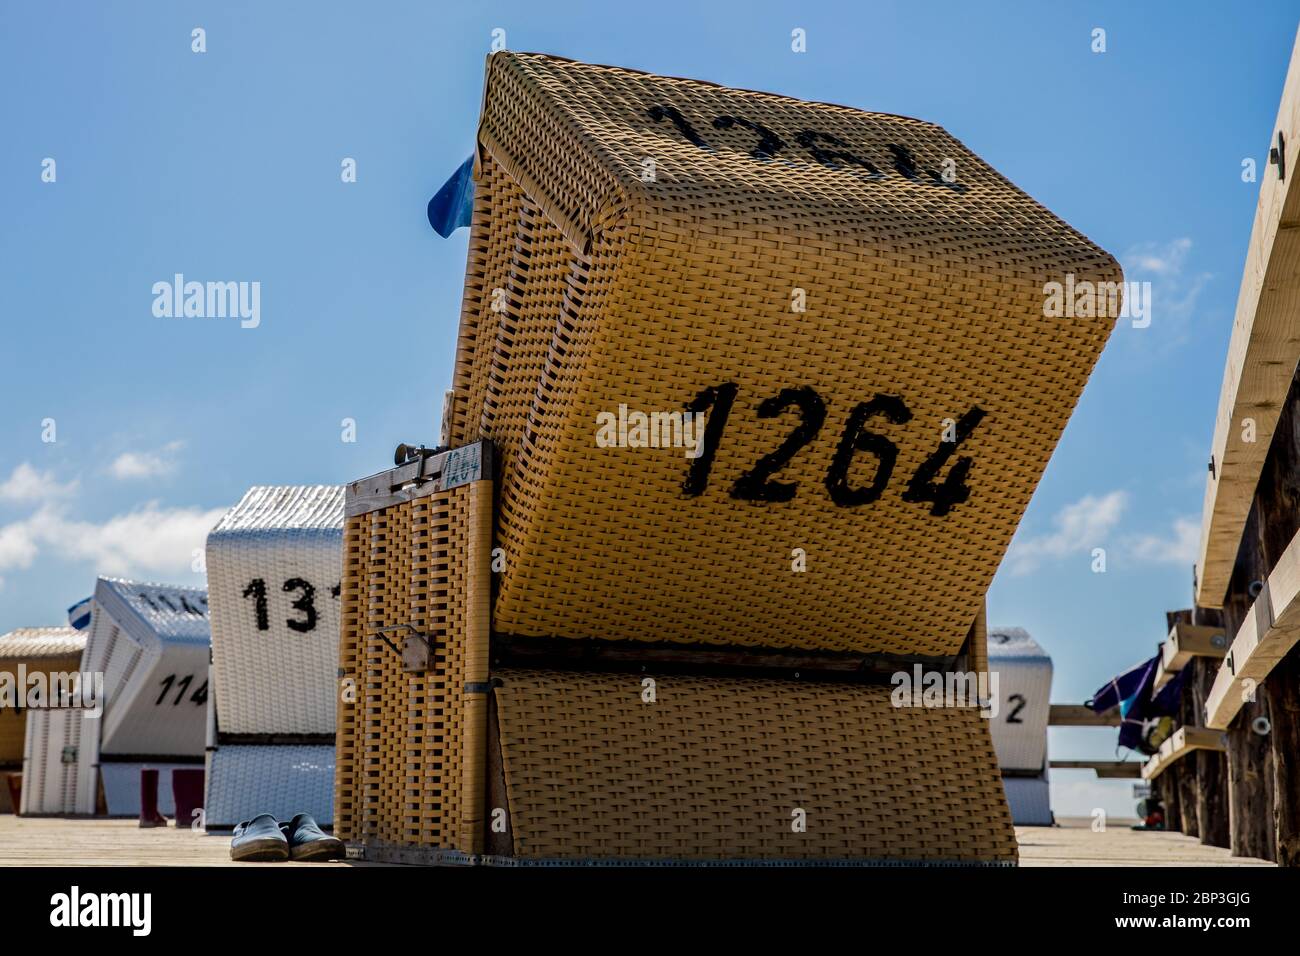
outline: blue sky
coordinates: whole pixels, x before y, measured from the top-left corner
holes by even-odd
[[[1223,3],[674,3],[637,4],[33,3],[7,0],[0,9],[0,288],[5,306],[0,366],[0,629],[57,622],[102,571],[192,584],[191,556],[209,525],[253,483],[339,483],[382,468],[397,440],[433,441],[455,342],[467,233],[441,241],[425,221],[425,202],[471,150],[492,29],[505,29],[507,46],[919,117],[942,124],[1023,189],[1126,262],[1127,278],[1153,283],[1153,323],[1144,330],[1121,325],[1109,344],[1040,486],[990,596],[992,622],[1026,626],[1054,656],[1056,701],[1080,701],[1105,678],[1151,653],[1162,636],[1164,610],[1187,605],[1213,415],[1259,185],[1242,181],[1242,160],[1253,157],[1262,174],[1297,18],[1294,3],[1255,3],[1247,16]],[[151,287],[175,275],[261,282],[261,326],[155,318]],[[1057,809],[1130,808],[1127,785],[1060,776]],[[1054,757],[1111,757],[1111,731],[1054,731]],[[1107,573],[1091,572],[1091,549],[1107,548]],[[807,30],[807,53],[790,52],[793,28]],[[340,182],[343,158],[357,160],[357,183]],[[206,29],[207,53],[191,52],[192,28]],[[356,442],[341,441],[342,419],[356,419]],[[1090,50],[1095,27],[1106,30],[1106,53]],[[44,159],[56,160],[56,182],[41,182]],[[41,440],[51,418],[57,441]]]

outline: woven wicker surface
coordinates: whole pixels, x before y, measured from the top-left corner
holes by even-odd
[[[19,628],[0,636],[0,661],[23,659],[29,661],[44,657],[63,658],[70,656],[79,656],[85,645],[85,633],[66,626],[50,626],[46,627]]]
[[[1104,342],[1113,320],[1044,318],[1044,282],[1065,279],[1119,280],[1115,260],[1015,188],[941,128],[920,121],[523,54],[499,53],[489,59],[475,209],[448,436],[454,445],[491,437],[503,455],[499,535],[508,557],[493,615],[496,630],[517,634],[689,641],[941,654],[956,651]],[[737,390],[703,493],[687,497],[682,487],[691,463],[681,448],[597,448],[596,415],[620,408],[678,412],[704,389],[729,383]],[[862,426],[899,446],[892,477],[872,503],[835,504],[825,483],[852,409],[879,394],[901,398],[912,418],[904,424],[876,413]],[[791,501],[738,500],[731,495],[738,479],[778,448],[801,420],[794,407],[760,419],[762,401],[810,387],[824,408],[824,425],[769,481],[798,483]],[[931,502],[902,499],[924,462],[940,449],[945,418],[956,422],[977,406],[985,415],[937,472],[938,484],[968,455],[969,499],[936,516]],[[850,489],[872,485],[877,458],[856,450],[842,482]],[[755,158],[759,137],[746,123],[770,127],[782,144],[771,158]],[[708,148],[694,145],[668,114],[654,108],[674,108]],[[935,178],[946,158],[955,162],[956,185]],[[795,288],[806,290],[806,312],[790,311]],[[795,548],[806,551],[807,572],[790,570]],[[645,159],[655,160],[655,182],[642,181]]]
[[[659,677],[655,703],[643,702],[643,675],[502,670],[496,693],[515,853],[522,858],[607,859],[843,859],[933,862],[1015,862],[1016,845],[987,729],[974,709],[893,708],[887,687],[684,677]],[[794,810],[806,811],[807,832],[793,832]]]
[[[340,486],[253,487],[216,525],[207,540],[207,569],[211,606],[215,699],[219,729],[224,733],[320,734],[334,732],[344,489]]]
[[[18,638],[8,635],[0,641],[13,640],[15,644],[23,643],[34,656],[27,656],[15,653],[0,658],[0,673],[11,675],[6,681],[13,681],[13,691],[18,697],[19,707],[0,706],[0,765],[20,763],[23,759],[29,711],[26,706],[26,688],[18,685],[19,665],[25,665],[25,674],[30,678],[39,673],[50,675],[76,672],[79,668],[84,635],[78,634],[76,639],[46,635]],[[22,631],[63,631],[63,628],[22,629]]]
[[[206,590],[103,578],[96,582],[81,669],[90,674],[103,674],[104,715],[94,724],[103,753],[198,756],[203,754],[208,687],[209,636]]]
[[[990,671],[998,674],[998,714],[990,720],[992,738],[1000,766],[1004,769],[1036,771],[1044,767],[1046,761],[1052,673],[1052,660],[1038,643],[1022,628],[990,628],[987,645]]]
[[[99,721],[86,719],[80,711],[69,709],[50,709],[30,712],[24,749],[21,812],[25,814],[93,814],[96,808]]]
[[[338,835],[353,843],[472,850],[481,828],[482,800],[475,797],[473,782],[484,778],[482,729],[469,726],[483,720],[482,703],[467,707],[466,681],[486,681],[487,548],[491,539],[491,482],[479,481],[348,519],[345,536],[342,630],[339,657],[339,676],[355,686],[355,700],[339,704],[335,796]],[[432,637],[437,650],[434,667],[424,672],[404,672],[401,658],[378,637],[378,629],[406,624]],[[475,756],[465,758],[467,733]],[[404,633],[395,633],[399,647]]]
[[[1041,777],[1004,777],[1002,781],[1013,823],[1017,826],[1050,826],[1054,821],[1050,800],[1050,785],[1045,770]]]
[[[206,827],[219,829],[231,827],[260,813],[271,813],[279,819],[288,819],[298,812],[308,812],[324,827],[333,821],[332,797],[335,749],[326,745],[225,745],[207,754],[204,805]]]

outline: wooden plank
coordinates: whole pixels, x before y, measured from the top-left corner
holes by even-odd
[[[1139,778],[1142,765],[1136,761],[1086,761],[1062,760],[1060,761],[1051,761],[1049,765],[1051,769],[1068,769],[1072,770],[1085,769],[1093,770],[1099,778]]]
[[[1184,668],[1193,657],[1199,656],[1221,659],[1226,655],[1227,643],[1225,628],[1176,622],[1171,628],[1162,648],[1161,665],[1153,687],[1158,691]]]
[[[1222,732],[1207,728],[1189,727],[1180,727],[1162,743],[1157,753],[1151,757],[1143,767],[1141,773],[1142,779],[1151,780],[1156,778],[1173,764],[1189,754],[1201,749],[1223,752],[1226,748]]]
[[[1228,850],[1202,844],[1177,832],[1137,831],[1130,829],[1130,821],[1111,818],[1103,830],[1093,830],[1093,818],[1058,817],[1055,827],[1016,827],[1020,867],[1068,866],[1114,866],[1137,867],[1173,866],[1268,866],[1268,861],[1231,856]]]
[[[1174,766],[1158,778],[1150,781],[1153,792],[1158,792],[1165,807],[1166,828],[1170,830],[1181,831],[1182,827],[1182,818],[1184,810],[1181,804],[1178,782],[1178,768]]]
[[[99,818],[31,817],[0,815],[0,866],[66,866],[71,867],[160,866],[208,866],[267,867],[266,863],[235,863],[229,857],[230,835],[210,835],[175,826],[141,829],[137,821]],[[342,861],[309,863],[285,861],[274,866],[280,868],[346,871],[359,863]]]
[[[1193,754],[1188,754],[1192,759],[1181,760],[1177,762],[1175,773],[1180,791],[1180,801],[1184,809],[1182,820],[1182,832],[1190,836],[1200,837],[1200,819],[1198,811],[1198,795],[1200,791],[1199,768]],[[1178,701],[1178,709],[1175,721],[1175,728],[1197,727],[1200,723],[1193,708],[1193,702],[1184,681]],[[1175,742],[1171,739],[1169,741],[1171,754]]]
[[[1242,532],[1285,396],[1300,355],[1300,338],[1295,334],[1293,317],[1300,308],[1300,228],[1300,174],[1300,37],[1298,33],[1269,146],[1276,145],[1279,131],[1284,134],[1286,179],[1280,179],[1277,165],[1265,167],[1260,177],[1260,193],[1240,289],[1222,384],[1203,510],[1202,537],[1196,577],[1196,603],[1206,607],[1220,607],[1230,581]],[[1254,420],[1253,440],[1245,440],[1245,419]]]
[[[1049,710],[1049,726],[1121,726],[1122,719],[1117,708],[1098,714],[1085,705],[1065,704],[1051,704]]]
[[[1292,651],[1270,674],[1268,688],[1272,719],[1268,739],[1273,759],[1273,811],[1275,858],[1279,866],[1300,867],[1300,763],[1297,759],[1300,754],[1300,649]]]
[[[1233,855],[1272,859],[1274,852],[1272,817],[1272,755],[1266,738],[1253,732],[1250,725],[1256,717],[1268,717],[1269,709],[1266,688],[1260,687],[1254,701],[1245,703],[1228,730],[1228,796],[1231,851]],[[1257,501],[1250,510],[1237,561],[1222,610],[1223,623],[1227,634],[1234,635],[1240,631],[1256,599],[1255,583],[1267,579],[1269,563],[1265,547],[1266,536],[1260,528],[1260,509]],[[1268,550],[1275,555],[1279,551],[1275,547]]]
[[[1194,756],[1197,780],[1196,804],[1199,837],[1203,844],[1230,848],[1230,830],[1228,796],[1228,777],[1226,753],[1200,749]],[[1184,690],[1190,712],[1202,713],[1218,664],[1210,657],[1194,657],[1188,665],[1190,669]]]
[[[1300,639],[1300,534],[1297,534],[1279,558],[1242,622],[1218,672],[1205,706],[1206,727],[1223,730],[1229,726],[1244,702],[1250,700],[1269,673]]]
[[[459,448],[434,451],[388,470],[348,483],[345,496],[345,517],[352,517],[445,490],[449,479],[444,476],[450,464],[453,471],[457,461],[471,461],[474,467],[454,478],[459,483],[493,477],[495,465],[495,450],[492,441],[482,440]]]

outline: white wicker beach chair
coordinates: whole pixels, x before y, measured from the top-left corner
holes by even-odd
[[[207,765],[205,819],[210,828],[226,828],[263,811],[285,816],[307,809],[324,825],[332,821],[332,800],[343,516],[342,486],[254,486],[207,537],[207,565],[213,629],[213,713]]]
[[[29,712],[27,720],[20,811],[21,815],[58,815],[93,814],[96,806],[99,721],[85,717],[82,711],[73,709],[37,709]]]
[[[87,767],[88,748],[82,747],[82,772],[94,780],[96,768],[104,786],[107,809],[110,816],[137,816],[140,811],[140,771],[146,767],[160,770],[159,808],[165,815],[171,812],[170,770],[180,767],[195,767],[203,760],[210,646],[206,590],[102,578],[97,581],[91,607],[91,621],[81,667],[83,673],[103,673],[105,705],[102,718],[87,725],[98,730],[98,762]],[[77,813],[90,814],[96,811],[93,785],[78,789]],[[83,745],[92,736],[82,729]]]
[[[1051,658],[1023,628],[990,628],[988,639],[989,669],[998,674],[998,712],[991,722],[992,737],[1014,823],[1022,825],[1050,825],[1053,821],[1049,798],[1047,741],[1052,675]]]

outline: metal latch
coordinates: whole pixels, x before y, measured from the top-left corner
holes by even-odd
[[[401,624],[378,629],[375,634],[396,653],[401,657],[403,672],[424,672],[433,668],[435,659],[435,642],[433,636],[422,633],[409,624]],[[386,634],[403,630],[411,632],[403,639],[402,648],[398,647]]]

